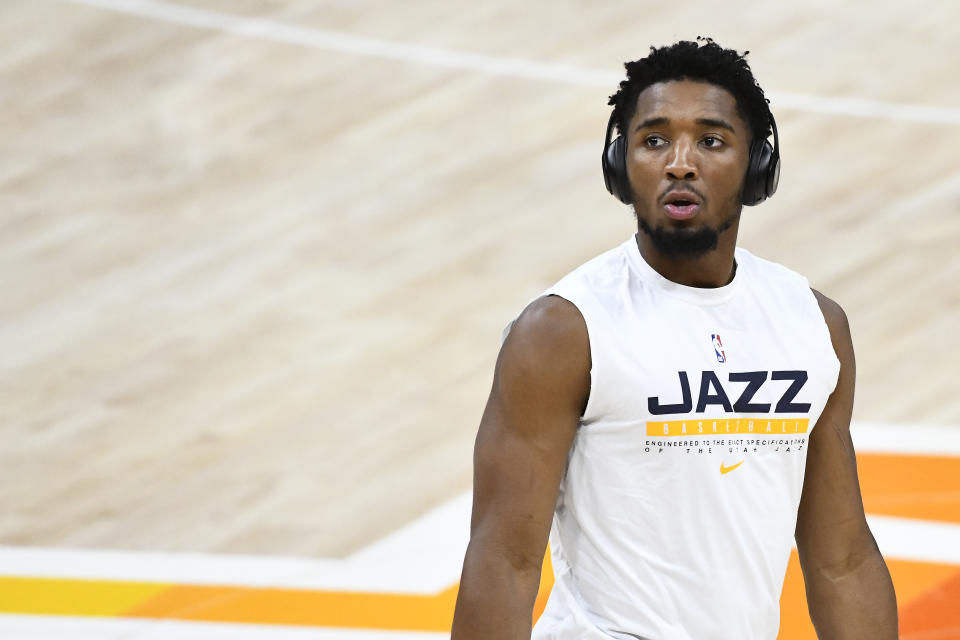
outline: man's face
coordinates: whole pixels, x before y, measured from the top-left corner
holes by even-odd
[[[719,234],[737,223],[742,205],[741,192],[749,156],[750,134],[747,125],[738,114],[735,98],[724,88],[703,82],[681,80],[652,84],[639,95],[636,110],[628,128],[626,164],[639,226],[651,239],[655,248],[670,257],[698,257],[716,248]]]

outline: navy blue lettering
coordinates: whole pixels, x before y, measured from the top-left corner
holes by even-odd
[[[696,412],[703,413],[707,405],[719,405],[723,407],[725,412],[732,412],[732,408],[729,399],[716,375],[713,371],[703,371],[700,386],[699,397],[696,409]],[[716,393],[711,393],[711,387],[716,390]]]
[[[790,381],[790,385],[784,392],[776,405],[774,413],[808,413],[812,407],[810,403],[793,402],[808,380],[808,372],[803,370],[731,372],[728,376],[729,381],[747,384],[731,407],[730,397],[714,371],[702,371],[695,413],[705,413],[710,405],[722,407],[726,413],[770,413],[772,404],[767,403],[751,402],[768,378],[774,381]],[[692,395],[687,372],[679,371],[678,375],[682,398],[681,402],[673,404],[660,404],[659,397],[648,397],[648,410],[650,414],[657,415],[691,413],[693,408]]]
[[[780,413],[805,413],[810,411],[811,403],[794,403],[792,402],[809,378],[807,371],[801,370],[788,370],[786,371],[772,371],[771,380],[790,380],[793,382],[783,395],[776,405],[775,412]]]
[[[768,377],[766,371],[751,371],[753,372],[729,373],[729,380],[732,382],[747,382],[747,385],[733,406],[734,411],[741,413],[764,413],[770,411],[771,404],[751,404],[750,401]]]
[[[688,378],[686,372],[680,371],[678,375],[680,381],[682,396],[682,403],[676,404],[660,405],[659,397],[648,397],[648,410],[651,415],[659,415],[681,413],[689,413],[692,408],[692,397]]]

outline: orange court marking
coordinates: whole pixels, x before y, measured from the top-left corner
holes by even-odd
[[[905,631],[911,603],[923,594],[952,576],[960,576],[960,567],[946,565],[885,559],[895,587],[900,615],[901,633]],[[804,583],[796,551],[792,551],[781,597],[781,622],[778,640],[818,640],[808,614]],[[946,629],[953,625],[958,614],[957,607],[951,606],[932,606],[927,613],[927,621],[930,629]],[[938,635],[928,638],[952,638],[956,636]]]
[[[380,594],[289,589],[232,587],[210,587],[184,585],[174,587],[127,611],[125,617],[174,619],[178,620],[379,629],[385,630],[444,631],[450,628],[458,584],[436,595]]]
[[[17,577],[0,577],[0,613],[141,618],[195,621],[330,627],[403,631],[448,631],[451,625],[458,584],[432,595],[420,595],[283,588],[177,584],[138,581]],[[871,513],[960,523],[960,458],[859,454],[858,465],[866,510]],[[886,558],[897,593],[903,639],[960,637],[960,566],[899,560]],[[807,613],[803,581],[795,551],[790,558],[781,600],[781,640],[815,640],[815,635]],[[548,551],[534,608],[534,620],[542,614],[554,579]]]
[[[900,628],[902,640],[941,638],[960,638],[960,569],[953,576],[936,585],[912,601],[909,605],[900,607]]]
[[[900,517],[960,523],[960,458],[908,455],[857,454],[858,471],[865,510],[869,514],[896,516]]]
[[[267,588],[178,585],[112,581],[27,578],[0,578],[0,612],[19,613],[164,619],[192,621],[332,627],[405,631],[449,631],[458,585],[434,595],[410,595]],[[903,632],[938,632],[960,626],[960,610],[954,605],[960,598],[960,568],[947,565],[887,560],[897,591]],[[795,551],[791,556],[781,600],[781,632],[778,640],[816,640],[807,612],[803,581]],[[536,602],[534,620],[542,613],[553,582],[552,568],[547,557]]]

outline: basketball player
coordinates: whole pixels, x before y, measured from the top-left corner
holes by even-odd
[[[890,577],[864,516],[849,428],[854,392],[854,355],[845,313],[836,303],[810,288],[804,277],[735,246],[742,204],[757,205],[775,192],[780,155],[773,117],[744,57],[707,39],[667,46],[626,65],[627,77],[615,95],[602,165],[609,190],[635,210],[640,233],[570,273],[527,307],[507,331],[476,442],[473,518],[453,627],[453,640],[530,638],[532,611],[549,533],[555,583],[544,612],[531,634],[534,639],[775,639],[779,630],[779,597],[794,538],[805,578],[811,617],[821,639],[897,638],[896,601]],[[621,135],[610,143],[613,125]]]

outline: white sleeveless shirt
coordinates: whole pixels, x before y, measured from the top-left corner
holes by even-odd
[[[823,316],[805,278],[781,266],[758,258],[738,247],[736,275],[729,285],[706,290],[680,285],[661,277],[641,257],[634,237],[573,271],[544,294],[565,297],[580,310],[588,330],[592,363],[589,399],[570,452],[550,535],[555,584],[533,639],[603,640],[621,638],[652,640],[775,639],[779,628],[779,599],[791,547],[804,475],[808,437],[836,384],[839,366]]]

